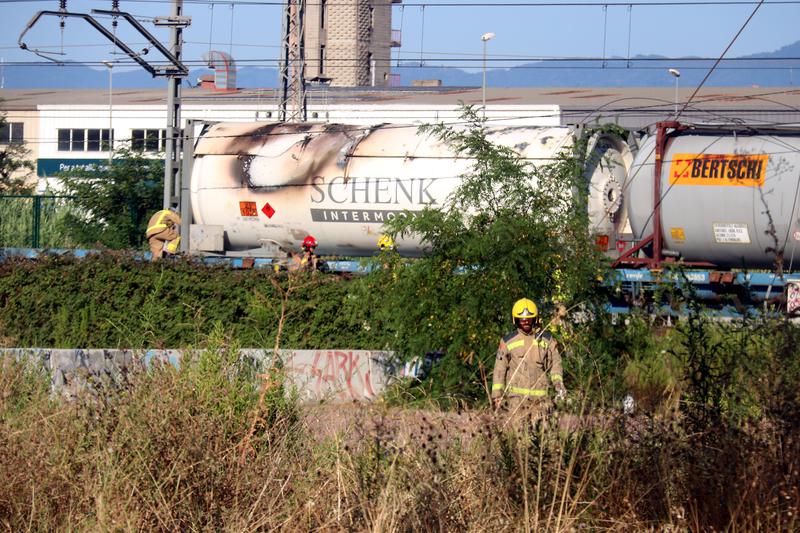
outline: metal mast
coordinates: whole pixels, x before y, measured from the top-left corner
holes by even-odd
[[[180,115],[182,74],[170,74],[168,78],[167,113],[167,119],[163,207],[167,208],[174,207],[180,209],[181,197],[180,155],[182,148]],[[171,16],[167,23],[170,27],[170,53],[180,62],[182,53],[182,34],[184,26],[183,21],[183,0],[173,0]],[[181,226],[188,226],[187,222]]]
[[[284,7],[282,35],[282,43],[283,55],[280,66],[281,97],[279,108],[279,120],[291,122],[305,121],[307,117],[307,108],[304,73],[305,67],[304,33],[303,29],[305,16],[306,0],[286,0]]]

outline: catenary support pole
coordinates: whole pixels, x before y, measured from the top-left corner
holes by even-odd
[[[163,208],[180,207],[181,182],[179,153],[182,147],[180,141],[181,134],[180,121],[181,89],[182,76],[173,74],[168,77],[167,114],[167,121],[165,157]],[[182,53],[182,40],[183,26],[176,24],[170,27],[170,52],[180,61]],[[183,17],[183,0],[172,0],[172,18]]]
[[[188,252],[190,249],[190,229],[192,218],[190,183],[192,173],[195,123],[193,120],[186,120],[182,142],[183,146],[183,156],[181,174],[180,214],[182,222],[180,226],[181,241],[180,252]]]

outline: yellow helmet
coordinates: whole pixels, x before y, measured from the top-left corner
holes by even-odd
[[[381,251],[385,251],[390,250],[394,248],[394,242],[392,237],[384,233],[378,241],[377,244]]]
[[[512,308],[512,315],[513,319],[528,318],[536,318],[538,315],[538,310],[536,305],[531,299],[524,298],[517,301]]]

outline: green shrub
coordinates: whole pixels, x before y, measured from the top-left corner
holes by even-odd
[[[664,351],[658,351],[630,361],[625,368],[623,372],[625,383],[635,399],[637,408],[643,409],[649,413],[657,413],[663,415],[676,412],[680,397],[683,372],[676,357]]]
[[[265,269],[235,270],[223,267],[209,267],[183,260],[151,264],[125,254],[106,253],[80,260],[70,257],[51,257],[33,261],[8,259],[0,264],[0,337],[11,338],[18,347],[151,348],[156,347],[175,348],[195,346],[211,333],[215,324],[221,324],[241,347],[273,348],[278,334],[278,325],[283,303],[284,324],[280,344],[294,349],[321,348],[377,349],[386,345],[387,332],[379,328],[365,329],[370,310],[357,296],[361,293],[366,279],[335,276],[294,276],[278,275]],[[282,296],[291,285],[290,298]]]

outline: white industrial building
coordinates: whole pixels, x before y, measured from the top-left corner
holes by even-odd
[[[165,89],[122,89],[112,92],[110,105],[108,90],[30,90],[0,90],[0,97],[8,125],[0,134],[0,143],[24,141],[36,166],[36,177],[49,178],[76,166],[103,165],[109,160],[109,135],[115,148],[126,147],[154,154],[163,150],[167,114]],[[611,122],[630,129],[639,129],[670,118],[673,112],[673,91],[669,89],[636,88],[512,89],[491,88],[487,97],[486,118],[493,125],[555,126],[569,124],[591,124]],[[481,88],[349,89],[321,88],[310,92],[308,115],[310,121],[363,125],[386,123],[415,124],[459,121],[461,104],[482,106]],[[797,88],[708,88],[696,95],[692,110],[682,116],[683,121],[710,122],[732,120],[763,124],[800,124],[800,113],[791,104],[800,94]],[[253,89],[222,93],[201,89],[188,89],[183,91],[182,120],[223,121],[274,121],[278,115],[277,91]]]

